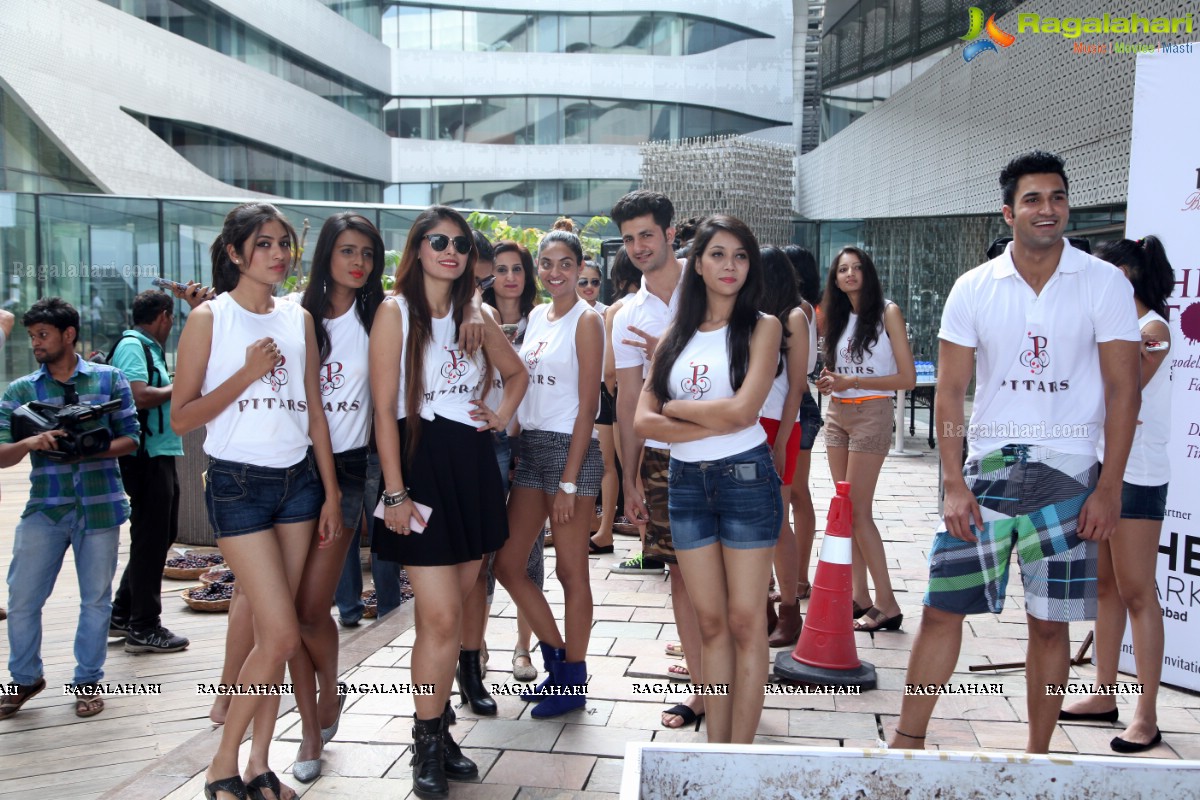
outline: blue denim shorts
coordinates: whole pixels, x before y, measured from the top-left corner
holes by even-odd
[[[341,495],[341,511],[344,528],[357,533],[361,525],[367,478],[369,449],[365,446],[334,454],[336,474]],[[378,502],[378,497],[365,509],[368,515],[373,514],[374,504]]]
[[[673,545],[676,551],[700,548],[717,543],[732,549],[750,549],[774,547],[779,535],[783,517],[781,490],[782,482],[774,466],[771,450],[764,444],[742,453],[718,460],[692,463],[670,458],[668,505]]]
[[[303,460],[288,468],[271,468],[210,458],[205,481],[205,500],[211,526],[216,538],[249,534],[272,529],[275,525],[304,522],[318,518],[324,499],[324,489],[317,472],[311,448]]]
[[[1159,486],[1148,486],[1132,484],[1123,481],[1121,500],[1121,519],[1161,521],[1165,519],[1166,503],[1169,484],[1163,484]]]

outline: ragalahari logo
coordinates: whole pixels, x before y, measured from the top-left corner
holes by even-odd
[[[983,10],[977,7],[970,7],[969,12],[969,21],[970,25],[968,33],[960,38],[965,41],[971,42],[962,50],[965,62],[969,62],[986,50],[997,51],[996,45],[1007,48],[1014,43],[1015,37],[999,28],[995,21],[994,14],[989,16],[985,25]],[[980,34],[986,32],[988,38],[976,41]]]

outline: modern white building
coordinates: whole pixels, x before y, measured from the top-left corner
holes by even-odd
[[[306,200],[426,205],[432,202],[524,212],[580,214],[605,211],[638,181],[640,142],[764,130],[793,124],[792,4],[775,0],[591,3],[578,0],[478,0],[473,3],[324,0],[0,0],[0,88],[7,131],[0,155],[1,191],[91,190],[110,194],[158,196],[245,196],[249,192]],[[44,142],[36,156],[27,151],[30,136]]]

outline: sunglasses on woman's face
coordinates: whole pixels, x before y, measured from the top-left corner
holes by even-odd
[[[601,279],[594,279],[580,278],[577,282],[578,287],[583,288],[590,286],[594,288],[601,286]]]
[[[452,238],[444,234],[427,234],[422,237],[428,241],[432,249],[436,252],[440,252],[445,251],[448,245],[452,242],[456,251],[460,254],[466,255],[471,251],[472,243],[468,237],[462,236],[456,236]]]

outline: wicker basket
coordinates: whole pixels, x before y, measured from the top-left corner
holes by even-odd
[[[181,596],[187,605],[196,611],[207,612],[228,612],[231,601],[227,599],[216,601],[193,599],[190,595],[193,590],[207,587],[191,587],[181,592]]]
[[[164,566],[163,573],[164,578],[179,580],[195,580],[199,578],[212,567],[207,566],[192,568],[180,568]]]
[[[227,573],[231,573],[231,569],[224,566],[216,566],[209,569],[198,576],[199,580],[206,585],[218,582],[220,582]]]

